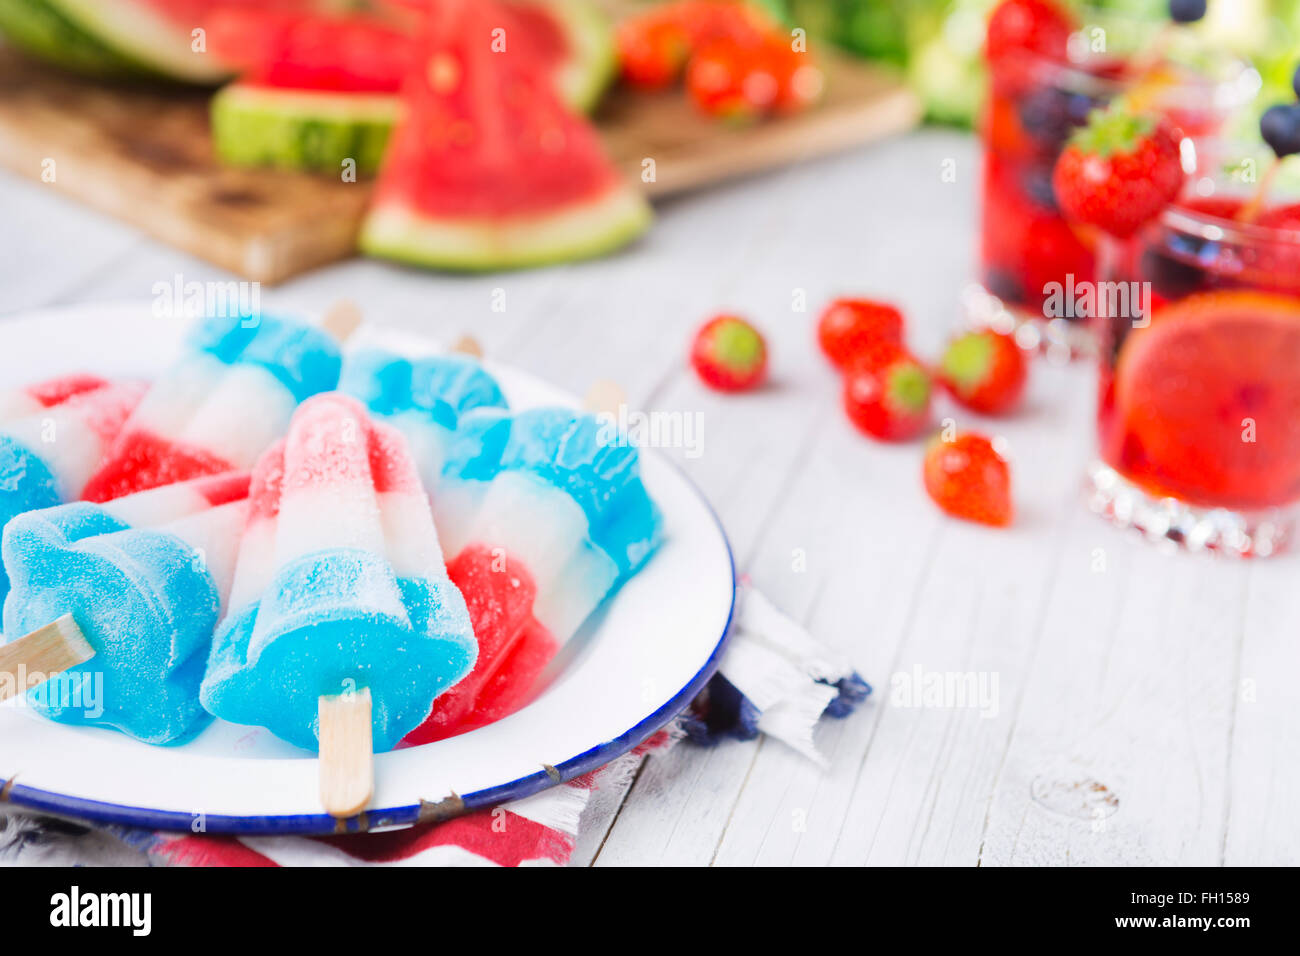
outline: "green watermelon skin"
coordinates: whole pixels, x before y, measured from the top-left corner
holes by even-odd
[[[357,172],[364,175],[377,172],[400,109],[400,99],[391,96],[284,90],[236,83],[223,88],[211,101],[212,134],[217,154],[226,163],[244,166],[266,166],[340,174],[345,160],[354,160]]]
[[[653,216],[647,201],[631,187],[620,185],[599,199],[545,216],[530,216],[511,221],[433,221],[402,205],[382,205],[372,209],[364,222],[359,243],[364,254],[416,266],[456,272],[484,272],[532,268],[607,255],[633,241],[650,226]]]
[[[118,55],[142,69],[174,80],[204,85],[215,85],[228,77],[230,72],[226,65],[207,53],[193,51],[190,26],[173,22],[154,5],[133,0],[43,0],[52,8]]]
[[[21,48],[31,54],[72,71],[95,76],[143,76],[212,86],[228,78],[230,70],[218,58],[191,49],[191,28],[171,22],[155,5],[129,0],[0,0],[0,30]]]
[[[0,32],[11,42],[26,53],[68,70],[86,75],[106,77],[131,75],[143,72],[139,65],[117,53],[45,0],[0,0]]]

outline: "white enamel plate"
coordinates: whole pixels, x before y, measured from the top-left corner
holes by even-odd
[[[368,813],[349,823],[349,830],[399,825],[525,796],[588,772],[636,746],[680,712],[714,671],[731,623],[734,595],[734,569],[728,543],[711,509],[696,488],[661,455],[646,449],[642,457],[644,482],[665,516],[665,543],[644,569],[604,605],[557,661],[548,685],[529,706],[502,721],[456,738],[375,756],[375,795]],[[111,730],[68,726],[40,718],[20,697],[0,706],[0,793],[11,803],[82,818],[148,827],[189,830],[200,813],[208,832],[271,833],[336,832],[336,822],[319,806],[317,760],[260,729],[218,722],[181,747],[150,747]],[[179,353],[188,321],[153,317],[147,305],[57,309],[0,323],[0,385],[16,385],[58,373],[86,369],[110,375],[155,375]],[[515,408],[574,400],[528,375],[489,364]],[[362,330],[358,336],[408,353],[437,350],[431,342]]]

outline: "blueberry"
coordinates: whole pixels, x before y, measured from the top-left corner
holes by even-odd
[[[1207,9],[1207,0],[1170,0],[1169,8],[1171,18],[1177,23],[1190,23],[1198,21],[1205,16]]]
[[[1053,168],[1049,166],[1040,166],[1036,164],[1025,169],[1021,177],[1021,185],[1024,195],[1042,210],[1053,213],[1059,212],[1053,181]]]
[[[1270,107],[1263,115],[1260,122],[1260,129],[1262,137],[1279,157],[1300,153],[1300,104],[1287,104]]]
[[[1023,129],[1046,151],[1055,152],[1064,144],[1074,127],[1070,113],[1070,96],[1059,89],[1045,86],[1035,90],[1019,102],[1018,116]]]
[[[1026,297],[1022,284],[1016,276],[1005,270],[994,267],[990,267],[985,270],[984,277],[984,285],[987,290],[1003,302],[1011,305],[1025,303]]]
[[[1070,121],[1074,127],[1082,127],[1087,125],[1091,114],[1095,109],[1104,108],[1107,104],[1102,100],[1080,93],[1072,93],[1069,98],[1067,109]]]

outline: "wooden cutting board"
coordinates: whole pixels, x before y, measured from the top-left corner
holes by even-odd
[[[355,254],[355,236],[371,190],[367,183],[344,183],[327,176],[222,166],[213,155],[208,125],[208,92],[143,86],[120,86],[78,78],[35,64],[0,46],[0,164],[113,215],[169,243],[251,280],[274,283]],[[892,75],[848,59],[822,57],[828,80],[826,101],[804,114],[738,130],[697,115],[680,90],[651,96],[617,89],[596,117],[611,155],[639,183],[644,158],[655,159],[656,180],[642,185],[652,197],[668,195],[847,148],[908,129],[919,121],[921,110],[915,97]]]

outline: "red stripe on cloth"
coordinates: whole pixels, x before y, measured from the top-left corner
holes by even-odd
[[[643,756],[648,753],[659,749],[671,743],[672,738],[669,732],[664,729],[653,734],[639,745],[631,750],[625,757]],[[598,788],[601,778],[610,765],[605,765],[571,780],[570,785],[590,790],[594,790]]]
[[[154,854],[165,857],[170,865],[202,867],[210,866],[233,867],[272,867],[279,866],[273,860],[253,850],[234,837],[214,836],[184,836],[171,839],[162,839],[154,848]]]
[[[364,834],[314,838],[365,862],[384,863],[408,859],[424,851],[441,846],[457,846],[501,866],[512,867],[526,861],[544,860],[564,865],[576,846],[572,837],[501,808],[476,812],[438,824],[425,824],[403,830]]]

